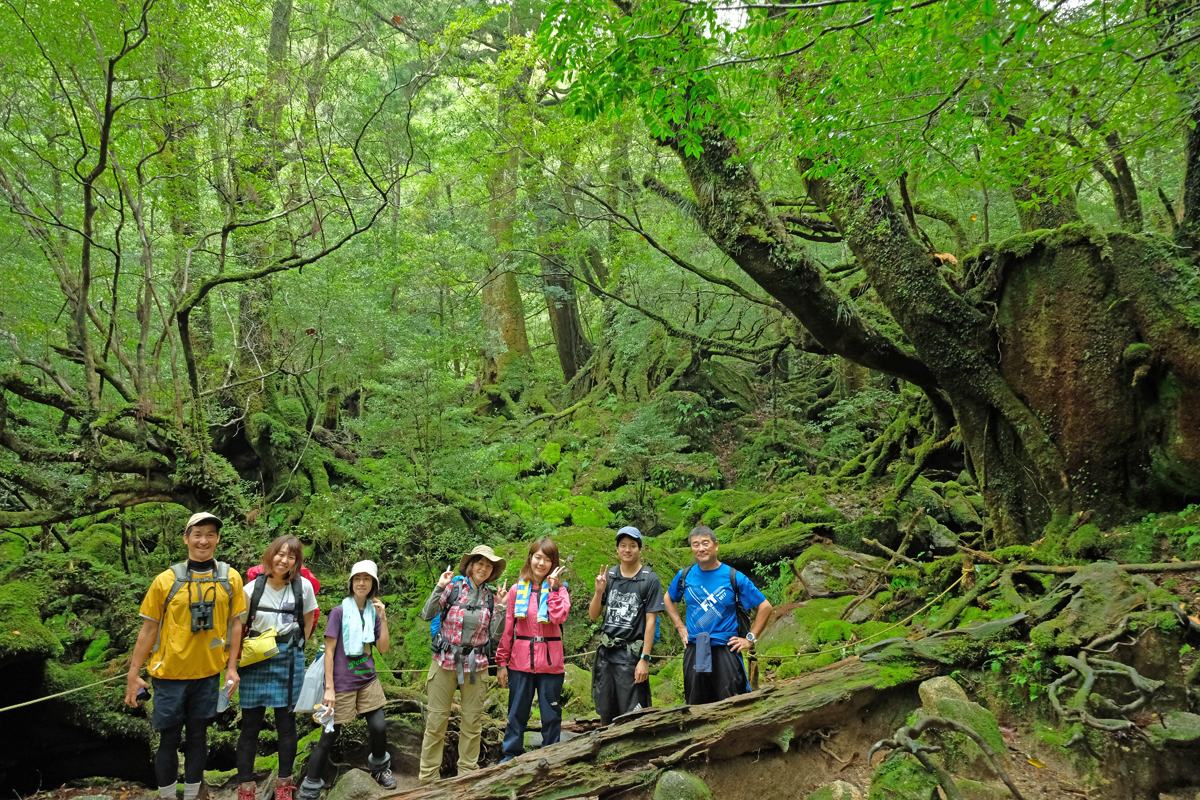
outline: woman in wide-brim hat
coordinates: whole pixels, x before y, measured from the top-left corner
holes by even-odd
[[[427,677],[428,715],[421,756],[420,780],[423,785],[439,779],[447,727],[455,690],[460,692],[461,717],[458,752],[458,771],[460,775],[478,767],[486,694],[486,677],[492,650],[490,643],[503,630],[507,596],[507,582],[497,590],[488,585],[504,573],[507,563],[489,547],[482,544],[461,557],[457,575],[447,567],[420,613],[423,620],[440,622],[433,637],[433,660]]]

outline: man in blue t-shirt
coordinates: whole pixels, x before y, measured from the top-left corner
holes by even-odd
[[[719,545],[712,530],[705,526],[698,526],[689,533],[689,542],[696,564],[676,574],[664,599],[666,612],[686,644],[683,669],[686,703],[691,704],[709,703],[748,692],[749,687],[740,653],[753,647],[766,625],[772,610],[771,604],[745,575],[720,562],[717,556]],[[736,601],[745,609],[754,607],[757,611],[751,630],[739,637]],[[680,617],[676,604],[682,600],[687,606],[687,625]]]

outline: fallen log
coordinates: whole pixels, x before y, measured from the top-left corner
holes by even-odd
[[[869,663],[852,657],[836,664],[714,704],[647,709],[621,718],[609,726],[544,749],[534,750],[510,762],[471,772],[418,790],[384,796],[381,800],[561,800],[572,798],[603,798],[652,784],[663,771],[694,758],[723,760],[773,747],[787,752],[792,742],[845,719],[896,688],[923,680],[948,670],[943,664],[881,661]]]
[[[1131,574],[1142,573],[1179,572],[1200,570],[1200,561],[1171,562],[1136,564],[1116,564],[1124,571]],[[1074,574],[1091,566],[1087,565],[1050,566],[1046,565],[1030,565],[1022,564],[1008,568],[1015,572],[1058,574]]]

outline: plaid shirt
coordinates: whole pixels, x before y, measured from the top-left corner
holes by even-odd
[[[459,646],[463,644],[462,637],[465,616],[469,613],[477,618],[475,627],[470,640],[467,644],[473,647],[481,647],[487,643],[490,637],[490,629],[492,618],[486,599],[491,590],[483,586],[480,597],[481,608],[468,612],[462,603],[471,595],[471,590],[465,580],[453,582],[446,587],[437,603],[444,609],[452,594],[456,594],[456,602],[449,608],[439,630],[451,645]],[[456,670],[455,653],[448,651],[432,655],[434,662],[444,669]],[[482,652],[474,653],[475,671],[486,671],[488,667],[488,657]]]

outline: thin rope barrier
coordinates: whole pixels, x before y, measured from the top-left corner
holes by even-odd
[[[70,689],[54,694],[9,706],[0,709],[0,713],[36,704],[48,700],[60,697],[112,682],[119,679],[126,678],[126,675],[118,675],[86,685]]]
[[[905,619],[852,644],[844,644],[840,646],[809,653],[801,653],[790,655],[772,655],[756,654],[759,658],[766,659],[806,658],[834,652],[843,651],[848,647],[855,646],[865,643],[899,627],[906,625],[919,615],[930,608],[943,598],[963,580],[962,575],[938,596]]]
[[[935,598],[903,620],[852,644],[846,644],[809,653],[800,653],[788,655],[769,655],[745,650],[756,660],[782,660],[792,658],[810,658],[829,653],[844,651],[849,647],[856,647],[877,638],[895,629],[906,625],[918,616],[935,605],[963,581],[962,575]],[[377,671],[385,671],[393,674],[408,673],[425,673],[429,668],[415,669],[393,670],[377,667]],[[671,655],[651,655],[652,659],[669,661],[682,657],[682,653]],[[564,660],[576,659],[596,654],[596,650],[564,656]]]

